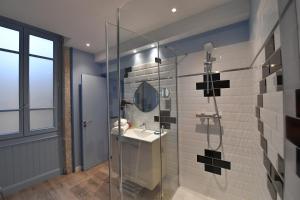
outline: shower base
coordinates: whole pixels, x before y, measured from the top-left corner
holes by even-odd
[[[216,200],[205,196],[201,194],[184,187],[179,187],[176,192],[172,199],[173,200]]]

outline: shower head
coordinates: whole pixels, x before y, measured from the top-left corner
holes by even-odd
[[[214,47],[212,42],[207,42],[209,43],[204,44],[204,49],[208,54],[212,54],[213,49]]]

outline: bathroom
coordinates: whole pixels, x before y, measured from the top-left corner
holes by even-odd
[[[80,1],[68,0],[39,1],[0,0],[0,89],[3,94],[0,100],[0,200],[37,199],[58,200],[62,199],[141,200],[300,200],[300,195],[300,108],[300,2],[296,0],[122,0],[115,1],[99,0]]]

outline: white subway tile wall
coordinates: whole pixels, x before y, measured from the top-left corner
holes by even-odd
[[[267,181],[266,170],[263,165],[263,151],[260,145],[260,134],[257,129],[257,120],[255,116],[256,96],[258,93],[258,86],[256,76],[256,70],[247,70],[225,73],[221,73],[221,80],[230,80],[230,88],[226,89],[221,89],[221,96],[217,98],[218,105],[222,116],[223,138],[222,159],[226,160],[231,162],[232,170],[223,170],[221,176],[215,175],[204,171],[204,165],[197,162],[196,158],[197,154],[203,155],[207,146],[206,123],[196,118],[196,113],[209,112],[214,112],[213,99],[208,103],[208,99],[204,97],[203,91],[196,89],[196,82],[202,82],[204,78],[200,75],[191,77],[179,78],[178,82],[179,124],[179,138],[180,180],[181,186],[188,188],[212,198],[220,200],[267,200],[271,199],[267,187]],[[227,46],[216,48],[212,54],[218,59],[213,65],[213,71],[217,71],[226,69],[246,67],[250,65],[251,59],[251,46],[250,42],[244,42]],[[204,72],[203,68],[204,52],[198,52],[189,55],[182,59],[178,67],[179,75]],[[215,148],[218,144],[219,140],[218,132],[214,131],[211,135],[211,143]],[[270,118],[270,122],[273,119],[276,123],[276,119]],[[274,148],[273,153],[277,152]]]

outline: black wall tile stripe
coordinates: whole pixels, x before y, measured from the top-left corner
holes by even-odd
[[[219,81],[214,81],[213,83],[214,89],[229,88],[230,88],[230,81],[228,80],[223,80]],[[196,83],[196,89],[199,90],[207,90],[207,82],[198,82],[200,83]],[[212,82],[209,82],[209,90],[212,90]]]
[[[262,121],[258,120],[258,130],[263,136],[264,134],[264,126]]]
[[[263,107],[263,95],[257,95],[257,103],[258,107]]]
[[[280,176],[284,178],[284,173],[285,167],[284,160],[278,153],[277,158],[278,172],[280,175]]]
[[[161,110],[160,112],[160,116],[170,116],[170,111],[168,110]]]
[[[271,163],[269,159],[265,153],[263,153],[263,163],[267,171],[268,175],[272,174],[271,173]]]
[[[220,73],[213,73],[212,76],[213,81],[221,80],[220,79]],[[207,75],[203,75],[203,81],[206,82],[208,81],[211,82],[210,76],[208,79]]]
[[[281,69],[282,67],[282,62],[281,49],[279,49],[270,57],[269,62],[270,70],[270,74],[271,74]]]
[[[212,90],[206,91],[208,90],[204,90],[204,97],[210,97],[214,95]],[[215,96],[221,96],[221,90],[220,89],[216,89],[214,90]]]
[[[197,162],[206,164],[211,165],[212,165],[212,158],[204,156],[198,155],[197,156]]]
[[[295,118],[288,116],[286,116],[286,133],[287,139],[299,148],[300,148],[300,120],[299,118]]]
[[[296,96],[295,94],[296,98],[296,115],[299,119],[300,117],[300,89],[297,89],[296,92]]]
[[[300,150],[298,147],[296,151],[297,151],[296,155],[297,153],[297,165],[296,163],[297,167],[296,165],[297,170],[297,174],[300,179]]]
[[[274,33],[266,43],[265,48],[265,60],[268,60],[270,56],[274,53],[275,49],[275,46]]]
[[[269,64],[266,64],[262,66],[262,78],[265,79],[270,73],[270,69]]]
[[[266,79],[264,79],[260,81],[259,84],[260,90],[260,94],[262,94],[266,93]]]
[[[265,153],[267,154],[268,151],[266,150],[268,149],[267,145],[267,141],[261,134],[261,143],[260,141],[261,145],[261,146]]]
[[[213,159],[213,166],[214,166],[230,170],[231,168],[231,163],[227,161],[217,159]]]
[[[275,187],[272,182],[270,178],[268,176],[267,184],[269,192],[273,200],[277,200],[277,193]]]
[[[256,116],[259,120],[260,118],[260,108],[258,107],[256,107]]]
[[[205,149],[205,156],[217,159],[221,159],[221,152],[211,150]]]
[[[221,168],[209,165],[206,164],[205,167],[205,171],[219,175],[221,175]]]

